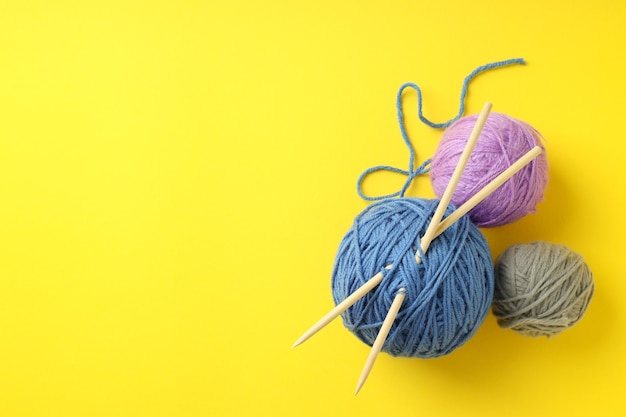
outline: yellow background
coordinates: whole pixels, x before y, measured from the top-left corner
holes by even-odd
[[[0,416],[34,416],[556,416],[626,416],[626,290],[624,251],[626,190],[624,120],[626,105],[626,4],[622,1],[313,1],[1,1],[0,17]],[[363,169],[380,163],[406,168],[408,155],[398,132],[394,103],[398,86],[411,80],[423,87],[426,116],[441,122],[456,114],[462,78],[480,64],[523,56],[529,64],[488,72],[471,83],[467,113],[477,113],[487,99],[500,111],[533,124],[547,139],[551,181],[538,213],[512,225],[485,232],[495,256],[510,244],[538,240],[565,244],[584,256],[594,272],[597,291],[582,322],[551,340],[526,338],[498,328],[491,313],[475,337],[448,357],[433,360],[399,359],[382,354],[359,397],[352,392],[369,349],[335,321],[307,343],[291,351],[292,341],[332,306],[329,281],[335,250],[355,215],[367,205],[356,196],[354,182]],[[406,93],[407,122],[420,162],[432,156],[440,134],[417,121],[415,94]],[[368,182],[369,193],[397,190],[402,179],[381,175]],[[432,197],[427,176],[411,186],[409,195]]]

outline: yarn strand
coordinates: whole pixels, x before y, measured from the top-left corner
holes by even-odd
[[[359,177],[357,181],[357,193],[364,201],[376,201],[394,197],[403,197],[410,185],[417,176],[428,173],[431,160],[427,160],[416,169],[414,168],[416,155],[415,150],[411,142],[406,129],[404,113],[402,101],[402,96],[405,89],[411,88],[416,91],[418,100],[418,117],[421,122],[432,128],[439,129],[446,128],[461,117],[465,111],[465,104],[469,83],[478,75],[489,70],[515,64],[519,64],[523,65],[527,62],[522,58],[516,58],[489,63],[478,67],[465,77],[461,90],[459,110],[456,116],[447,121],[440,123],[434,123],[427,119],[423,114],[423,103],[422,92],[419,86],[412,82],[405,83],[400,87],[396,97],[396,105],[398,121],[401,135],[409,151],[409,157],[408,170],[401,169],[385,165],[376,166],[366,169]],[[367,176],[378,171],[385,171],[402,174],[408,176],[400,191],[385,195],[371,197],[364,194],[362,190],[362,183]]]

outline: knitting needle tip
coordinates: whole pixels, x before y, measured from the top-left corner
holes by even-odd
[[[356,396],[364,384],[372,369],[377,357],[381,350],[394,321],[406,296],[405,289],[400,289],[403,291],[396,295],[383,322],[380,330],[373,344],[356,386],[355,394]]]
[[[295,341],[292,347],[293,348],[307,340],[312,336],[354,304],[366,294],[379,284],[383,278],[382,272],[379,272],[373,277],[360,287],[353,293],[324,316]],[[391,268],[390,266],[386,268]]]
[[[359,392],[364,384],[365,380],[361,381],[362,380],[359,380],[356,387],[354,394],[354,396],[357,396]]]
[[[296,340],[291,347],[292,349],[298,346],[306,340],[303,335]]]

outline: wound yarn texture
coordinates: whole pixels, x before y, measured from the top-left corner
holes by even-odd
[[[535,211],[536,205],[542,200],[548,180],[548,165],[541,136],[538,131],[528,124],[501,113],[491,113],[488,118],[456,189],[451,201],[455,206],[460,206],[537,144],[544,150],[541,154],[470,211],[469,216],[480,227],[494,227],[511,223]],[[477,120],[477,114],[460,119],[451,125],[444,133],[431,163],[430,173],[432,185],[436,195],[441,197],[452,175],[469,136]]]
[[[420,239],[424,234],[439,201],[414,198],[394,198],[373,203],[355,218],[352,228],[347,232],[338,249],[332,276],[332,294],[337,305],[373,276],[382,271],[385,276],[380,284],[342,314],[344,325],[365,343],[371,346],[397,293],[404,287],[406,298],[383,346],[382,350],[394,356],[430,358],[448,354],[468,340],[482,323],[492,302],[494,282],[492,258],[486,240],[478,228],[465,215],[432,242],[426,254],[421,253]],[[422,256],[422,264],[416,263],[415,254],[418,250]],[[455,209],[450,205],[445,217]],[[384,268],[388,265],[394,265],[390,270]]]
[[[495,271],[495,289],[493,305],[493,312],[500,326],[528,336],[553,336],[577,323],[586,311],[594,291],[592,272],[581,256],[564,246],[543,242],[534,242],[511,246],[502,253],[496,262]]]

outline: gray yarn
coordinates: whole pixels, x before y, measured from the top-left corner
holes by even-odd
[[[594,285],[591,271],[581,256],[564,246],[539,241],[530,243],[511,246],[502,253],[496,262],[495,269],[495,289],[492,309],[500,326],[528,336],[544,336],[551,337],[572,326],[580,320],[586,310],[594,292]]]

